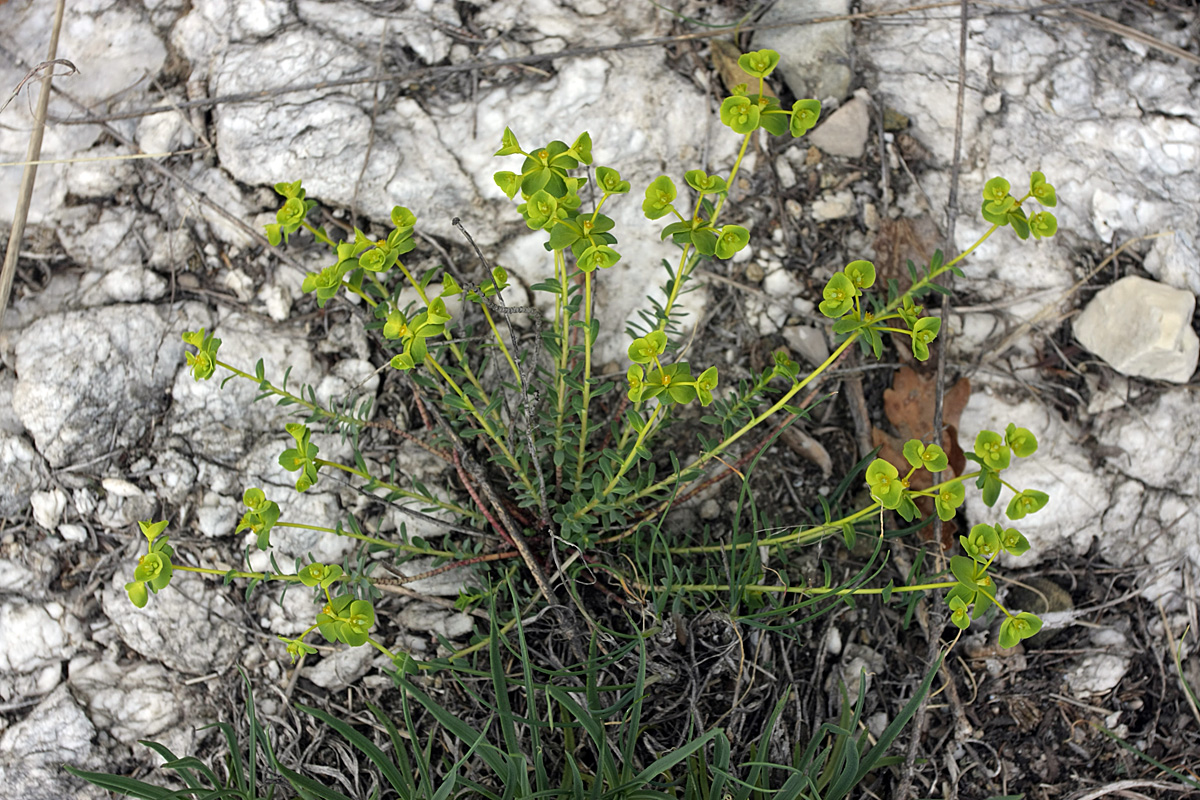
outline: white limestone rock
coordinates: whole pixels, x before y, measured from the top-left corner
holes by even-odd
[[[72,656],[83,638],[82,626],[59,602],[34,603],[18,600],[0,605],[0,697],[7,701],[17,697],[50,692],[61,680],[63,662]]]
[[[165,61],[167,50],[139,4],[114,3],[109,0],[80,0],[65,14],[58,42],[58,54],[75,64],[79,72],[55,79],[55,87],[68,90],[84,107],[119,110],[125,104],[142,102],[135,87],[148,84],[145,77],[158,75]],[[15,88],[22,82],[31,66],[44,61],[54,17],[41,2],[24,1],[4,3],[0,12],[0,30],[23,64],[6,57],[0,65],[0,85]],[[23,161],[30,132],[34,127],[33,112],[41,82],[35,79],[26,84],[21,97],[4,109],[4,124],[0,128],[0,161]],[[29,217],[30,227],[51,222],[62,208],[68,188],[66,175],[81,165],[49,164],[39,167]],[[103,132],[98,126],[47,124],[40,158],[50,160],[93,155],[89,150]],[[20,171],[5,170],[6,191],[0,191],[0,219],[11,220],[19,193],[8,188],[15,185]],[[50,101],[49,112],[53,117],[78,119],[80,109],[59,95]],[[68,72],[62,66],[55,68],[56,76]]]
[[[460,639],[470,634],[475,629],[476,621],[471,615],[420,602],[407,604],[401,611],[396,621],[410,632],[425,632],[449,639]]]
[[[125,744],[134,745],[141,739],[162,740],[164,734],[182,721],[183,710],[186,706],[184,691],[176,688],[168,670],[160,664],[143,663],[134,665],[120,665],[112,660],[95,660],[91,655],[83,655],[71,662],[69,685],[79,699],[85,703],[90,718],[95,725]],[[129,701],[136,696],[136,702]]]
[[[387,660],[373,647],[364,645],[360,647],[339,646],[335,651],[324,654],[320,661],[304,670],[304,676],[317,685],[328,690],[338,691],[356,683],[371,669],[373,663],[388,664]],[[319,641],[321,637],[315,637],[313,641]]]
[[[1200,339],[1191,327],[1196,298],[1191,292],[1174,288],[1136,276],[1127,276],[1100,291],[1073,322],[1074,334],[1081,344],[1124,375],[1186,383],[1195,371],[1200,353]]]
[[[108,198],[133,180],[134,172],[131,160],[118,158],[128,150],[110,145],[102,145],[91,149],[83,156],[85,160],[66,165],[66,182],[68,192],[76,197],[89,199]]]

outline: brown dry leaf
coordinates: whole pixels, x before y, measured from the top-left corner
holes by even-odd
[[[743,54],[733,42],[725,39],[713,39],[711,43],[711,54],[714,66],[721,77],[727,91],[732,92],[735,86],[739,84],[747,84],[750,93],[757,91],[758,79],[745,72],[738,64],[738,58]],[[764,93],[768,96],[776,97],[768,82],[764,87]]]
[[[886,217],[880,220],[880,227],[875,239],[876,265],[879,282],[886,287],[888,279],[896,279],[902,292],[911,286],[911,281],[907,268],[907,262],[910,258],[917,262],[928,263],[941,240],[937,227],[927,214],[917,217],[903,217],[893,220]]]
[[[820,468],[824,477],[828,478],[832,473],[833,467],[832,460],[826,448],[816,439],[793,424],[781,432],[780,439],[788,448],[801,457],[811,462]]]
[[[912,438],[927,442],[933,441],[933,421],[936,386],[936,374],[923,375],[906,366],[898,370],[893,381],[893,388],[884,391],[884,410],[886,416],[899,435],[894,436],[879,428],[872,428],[872,445],[881,448],[878,457],[885,459],[899,470],[903,476],[911,468],[902,453],[903,444]],[[945,392],[943,403],[943,420],[945,427],[940,443],[948,456],[950,478],[964,473],[966,463],[964,453],[956,437],[962,411],[970,396],[970,382],[965,378],[961,378]],[[912,477],[910,487],[923,491],[932,485],[931,473],[919,469]],[[946,550],[953,544],[956,527],[953,522],[943,523],[942,546]],[[917,505],[924,516],[933,512],[932,500],[926,498],[917,498]],[[927,542],[931,529],[927,528],[921,532]]]

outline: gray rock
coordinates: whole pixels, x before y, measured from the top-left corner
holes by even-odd
[[[857,698],[861,684],[865,683],[865,691],[869,694],[874,676],[884,674],[886,667],[886,660],[878,651],[857,643],[846,644],[840,660],[835,669],[831,671],[825,682],[826,692],[832,696],[840,696],[840,684],[844,684],[846,695],[853,704]]]
[[[1197,299],[1191,292],[1174,288],[1136,276],[1127,276],[1100,291],[1074,321],[1073,330],[1079,342],[1124,375],[1185,383],[1191,377],[1200,358],[1200,339],[1190,326]]]
[[[221,387],[221,381],[229,374],[220,369],[211,379],[197,382],[186,368],[181,354],[172,363],[177,371],[171,393],[173,401],[167,420],[168,432],[187,439],[194,452],[222,463],[244,456],[263,433],[285,438],[284,425],[293,419],[294,407],[280,407],[269,401],[254,403],[259,388],[254,382],[238,378]],[[266,367],[266,378],[282,387],[284,372],[291,367],[287,389],[298,393],[302,385],[318,385],[323,376],[306,339],[261,318],[234,313],[224,318],[212,331],[223,342],[218,356],[223,361],[251,374],[260,357]],[[231,486],[228,494],[241,498],[241,487]],[[177,339],[180,334],[173,329],[172,334]],[[324,442],[317,442],[325,451]]]
[[[370,671],[374,661],[378,658],[381,663],[387,663],[375,648],[369,645],[354,647],[338,645],[338,649],[333,652],[325,654],[317,664],[304,670],[304,676],[317,685],[327,689],[337,691],[355,683]],[[316,637],[313,641],[320,641],[320,637]]]
[[[118,571],[113,580],[101,593],[101,607],[126,645],[146,659],[162,663],[172,670],[197,675],[228,668],[238,661],[243,635],[239,627],[229,620],[238,619],[240,612],[228,600],[218,581],[202,579],[188,573],[176,572],[169,586],[161,592],[152,593],[145,608],[139,609],[133,606],[123,585],[131,579],[136,561],[131,561],[127,567]],[[144,552],[144,538],[138,543]]]
[[[149,305],[118,305],[56,315],[39,320],[22,332],[16,344],[16,372],[19,377],[13,393],[13,408],[51,467],[86,461],[117,448],[128,447],[141,438],[167,408],[169,383],[182,363],[184,346],[177,330],[185,320],[164,309]]]
[[[397,621],[410,632],[425,632],[449,639],[462,639],[475,629],[475,619],[468,614],[449,610],[426,603],[415,602],[409,604],[402,609]]]
[[[69,58],[80,70],[69,78],[56,79],[55,86],[68,89],[83,105],[94,108],[119,108],[130,99],[130,88],[159,73],[166,57],[166,48],[137,4],[115,4],[106,0],[81,0],[64,19],[58,43],[59,57]],[[6,58],[0,68],[0,86],[15,87],[23,80],[29,67],[44,60],[54,15],[46,13],[45,7],[35,2],[9,3],[4,8],[0,21],[9,42],[27,65],[19,65]],[[62,163],[39,167],[29,219],[30,226],[44,224],[62,209],[67,189],[66,173],[76,168]],[[31,116],[36,103],[21,97],[4,110],[4,124],[0,129],[0,161],[22,161],[25,155],[29,132],[35,124]],[[61,159],[88,150],[102,133],[96,125],[52,125],[44,141],[42,159]],[[49,113],[55,117],[78,118],[79,109],[57,95],[51,100]],[[11,220],[17,197],[16,191],[0,191],[0,219]],[[24,90],[35,98],[38,84],[34,80]],[[121,171],[125,167],[111,165],[114,170]]]
[[[63,763],[90,770],[104,765],[92,741],[96,734],[95,728],[64,686],[60,687],[42,701],[23,719],[0,733],[0,782],[4,785],[5,796],[14,800],[100,800],[109,796],[107,790],[98,789],[70,776],[61,769]]]
[[[852,216],[856,213],[856,206],[853,194],[848,188],[840,191],[826,194],[811,203],[810,212],[815,221],[827,221],[846,218]]]
[[[1164,392],[1150,405],[1111,419],[1096,431],[1097,439],[1111,454],[1106,461],[1110,466],[1145,486],[1166,490],[1190,497],[1200,497],[1200,403],[1196,403],[1194,394],[1185,387]],[[1180,521],[1185,529],[1200,531],[1200,521],[1193,513],[1190,520]],[[1196,553],[1200,564],[1200,548]]]
[[[0,430],[0,485],[4,485],[4,491],[0,493],[0,516],[14,517],[27,511],[32,493],[44,487],[48,478],[45,461],[26,437]]]
[[[194,463],[181,452],[168,446],[164,446],[165,442],[156,442],[154,457],[155,467],[148,478],[156,490],[156,494],[165,502],[173,506],[178,506],[197,488],[195,484],[197,469]],[[168,440],[170,445],[185,447],[187,443]]]
[[[827,154],[856,159],[863,155],[870,128],[870,115],[869,98],[856,96],[831,114],[812,131],[808,135],[808,143]]]
[[[807,363],[813,366],[823,363],[829,356],[830,350],[824,334],[819,328],[797,325],[785,327],[782,332],[784,338],[790,348]]]
[[[92,160],[82,161],[67,165],[65,177],[68,192],[76,197],[93,199],[110,197],[134,177],[134,173],[131,161],[114,158],[121,152],[112,145],[97,146],[90,151],[90,159],[104,159],[108,156],[108,160]]]
[[[795,25],[755,31],[752,49],[772,48],[781,54],[779,70],[796,97],[822,100],[828,98],[842,99],[848,92],[852,76],[849,64],[853,44],[849,20],[844,20],[811,25]],[[849,0],[782,0],[771,7],[757,22],[761,25],[783,25],[787,23],[848,14]]]
[[[62,514],[66,507],[67,499],[66,495],[61,489],[56,488],[45,492],[36,492],[31,495],[30,500],[35,522],[40,526],[48,530],[53,530],[58,527]]]
[[[1186,230],[1176,230],[1172,235],[1155,239],[1150,251],[1144,261],[1144,266],[1147,271],[1162,283],[1178,288],[1190,290],[1193,294],[1200,295],[1200,248],[1195,236]]]
[[[12,394],[17,380],[10,369],[0,370],[0,434],[12,434],[17,435],[25,433],[25,428],[12,410]],[[0,335],[0,355],[7,348],[9,341],[6,336]]]
[[[24,559],[20,561],[8,559],[0,559],[0,591],[15,594],[22,594],[31,596],[37,593],[34,587],[40,576],[34,573]]]
[[[175,201],[176,213],[190,217],[200,217],[208,224],[209,229],[217,240],[240,248],[258,244],[246,228],[237,224],[199,200],[197,195],[181,187],[175,187]],[[204,171],[191,180],[192,186],[235,218],[249,223],[252,216],[252,210],[236,184],[221,170],[214,169]],[[262,229],[258,227],[257,232],[261,233]]]
[[[456,597],[465,588],[475,586],[477,581],[468,569],[458,568],[406,584],[408,588],[418,593],[431,596],[441,596]],[[396,570],[409,577],[435,569],[435,558],[418,558],[396,566]]]
[[[69,685],[77,697],[86,704],[89,717],[97,728],[105,731],[124,744],[135,745],[141,739],[161,741],[169,737],[164,736],[182,721],[184,710],[187,706],[185,690],[176,687],[168,670],[160,664],[119,665],[113,660],[97,660],[89,656],[83,656],[71,662]],[[176,753],[181,752],[173,742],[169,744]],[[137,696],[137,703],[129,703],[130,696]]]
[[[1075,667],[1065,674],[1066,681],[1073,695],[1078,698],[1084,699],[1095,696],[1105,695],[1115,689],[1129,669],[1131,664],[1129,643],[1124,635],[1118,631],[1110,629],[1098,629],[1091,636],[1096,652],[1084,656]]]
[[[43,604],[20,601],[6,603],[0,607],[0,695],[6,700],[30,694],[46,694],[60,682],[62,662],[71,657],[81,641],[83,634],[80,622],[57,602]]]

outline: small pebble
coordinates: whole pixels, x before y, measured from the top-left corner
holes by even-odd
[[[786,156],[780,156],[775,163],[776,172],[781,188],[785,190],[789,189],[795,186],[797,182],[797,178],[794,170]]]
[[[702,503],[699,512],[701,519],[710,521],[716,519],[720,514],[720,508],[719,504],[715,499],[709,498]]]
[[[744,275],[746,280],[751,283],[759,283],[765,278],[765,273],[762,267],[757,263],[751,263],[746,267]]]

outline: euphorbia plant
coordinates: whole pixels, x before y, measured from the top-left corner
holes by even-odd
[[[662,297],[633,329],[622,390],[595,374],[593,356],[600,327],[594,315],[595,286],[621,258],[614,220],[601,211],[633,190],[614,166],[594,165],[590,135],[525,149],[512,131],[505,129],[497,157],[521,156],[520,171],[498,171],[493,177],[530,230],[543,232],[552,274],[532,288],[551,297],[553,312],[545,321],[534,309],[506,305],[507,271],[483,262],[480,283],[444,268],[415,275],[401,258],[414,246],[415,215],[400,205],[391,212],[391,230],[374,238],[356,229],[352,240],[337,242],[307,219],[316,207],[298,181],[275,186],[285,201],[268,233],[274,244],[304,230],[330,249],[335,263],[307,276],[302,287],[323,307],[344,291],[362,299],[391,371],[410,388],[430,436],[399,432],[447,463],[472,501],[464,507],[404,481],[364,456],[357,437],[372,425],[365,416],[321,407],[311,392],[292,393],[268,380],[261,361],[251,373],[217,360],[220,341],[202,331],[183,335],[199,352],[187,357],[198,381],[222,369],[307,412],[307,421],[285,426],[294,444],[279,457],[302,493],[318,483],[323,469],[345,472],[369,494],[384,489],[388,501],[413,502],[455,517],[453,524],[408,510],[453,532],[487,526],[498,545],[461,544],[449,532],[438,550],[418,539],[389,540],[364,534],[356,522],[322,529],[404,557],[433,556],[442,563],[433,572],[480,562],[519,560],[547,600],[556,597],[553,575],[604,574],[627,593],[664,602],[691,593],[729,592],[740,599],[774,593],[814,596],[919,592],[945,587],[955,625],[997,607],[1005,614],[1000,641],[1007,646],[1037,630],[1033,618],[998,605],[989,571],[1000,551],[1018,555],[1029,545],[1014,529],[979,524],[962,540],[968,554],[951,560],[952,581],[873,588],[743,581],[739,586],[681,579],[685,570],[716,575],[718,562],[743,551],[794,549],[840,532],[848,541],[888,509],[911,522],[920,515],[913,498],[929,496],[940,519],[951,520],[965,499],[964,481],[974,477],[989,507],[997,502],[1011,455],[1028,456],[1037,445],[1031,433],[1012,424],[1004,435],[981,432],[969,457],[981,469],[917,492],[908,483],[916,470],[945,471],[949,460],[940,446],[913,440],[904,445],[908,474],[881,459],[864,466],[871,503],[835,518],[827,503],[823,522],[790,533],[693,546],[637,538],[678,499],[696,491],[708,469],[753,434],[768,442],[767,423],[804,413],[796,396],[816,383],[856,341],[866,354],[882,356],[886,333],[907,341],[915,358],[927,360],[942,323],[916,303],[926,293],[948,291],[936,282],[1002,226],[1011,224],[1019,237],[1051,235],[1056,225],[1048,211],[1027,217],[1022,205],[1031,198],[1052,207],[1054,189],[1035,171],[1027,195],[1015,199],[1006,180],[992,180],[984,190],[984,218],[994,223],[975,245],[946,263],[939,251],[922,272],[910,263],[911,287],[889,281],[883,298],[872,292],[878,276],[872,262],[854,259],[824,285],[819,310],[831,323],[838,344],[829,358],[808,373],[783,354],[752,380],[724,392],[715,366],[679,359],[678,300],[701,262],[728,259],[750,243],[748,228],[721,219],[754,132],[800,137],[819,121],[820,103],[804,98],[785,110],[765,86],[779,55],[766,50],[744,55],[738,63],[757,83],[739,86],[721,105],[720,120],[743,139],[728,173],[685,170],[682,188],[667,174],[652,179],[642,193],[641,210],[679,249]],[[331,641],[388,649],[369,635],[379,585],[413,580],[376,575],[355,565],[298,564],[294,573],[199,570],[257,581],[298,582],[313,589],[320,609],[307,632],[285,642],[293,657],[312,651],[303,639],[314,630]],[[662,444],[666,430],[692,402],[704,408],[698,454],[687,463]],[[239,527],[256,533],[258,547],[268,547],[270,529],[301,524],[280,519],[279,505],[254,488],[243,497],[249,510]],[[309,424],[320,421],[351,435],[356,454],[352,465],[321,459]],[[1040,509],[1048,498],[1034,489],[1014,490],[1007,514],[1013,521]],[[513,313],[533,316],[535,337],[522,339],[509,322]],[[455,319],[445,300],[462,296],[464,307]],[[410,305],[400,298],[406,287],[419,299]],[[666,558],[667,575],[654,574]]]

